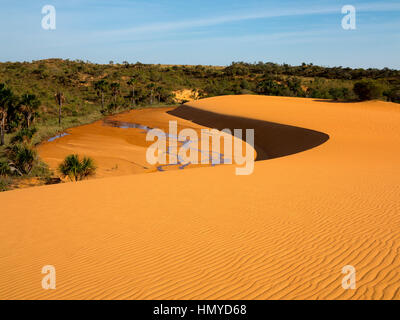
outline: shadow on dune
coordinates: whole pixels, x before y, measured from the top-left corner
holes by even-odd
[[[182,105],[173,110],[167,112],[168,114],[191,121],[200,125],[220,130],[227,129],[255,129],[255,148],[257,152],[257,161],[277,158],[299,153],[318,146],[329,140],[329,135],[317,131],[271,122],[240,117],[223,115],[190,107],[191,106]]]

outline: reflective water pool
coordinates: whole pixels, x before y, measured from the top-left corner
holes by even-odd
[[[198,141],[188,139],[184,142],[178,141],[178,144],[182,144],[179,146],[187,150],[191,150],[199,152],[202,154],[206,154],[209,158],[209,162],[213,167],[219,164],[223,164],[229,160],[225,159],[223,154],[209,151],[204,151],[200,149],[190,146],[195,143],[198,145]],[[103,125],[110,126],[123,129],[140,129],[144,130],[143,133],[146,133],[155,128],[153,128],[143,125],[136,123],[105,119],[103,121]],[[178,166],[181,171],[191,164],[190,162],[185,163],[182,158],[178,154],[170,153],[171,146],[166,153],[173,156],[177,158],[177,164],[171,164],[161,165],[157,167],[157,170],[163,172],[166,168],[171,167]],[[164,139],[172,138],[177,139],[175,135],[166,134]]]
[[[63,137],[69,135],[68,133],[62,133],[58,135],[48,139],[48,142],[51,142],[55,140]]]

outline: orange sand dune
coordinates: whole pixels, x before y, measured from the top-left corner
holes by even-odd
[[[0,241],[0,298],[9,299],[263,299],[400,299],[400,188],[398,182],[400,174],[400,109],[398,105],[381,102],[355,103],[333,103],[308,99],[253,96],[229,96],[208,99],[190,103],[191,107],[228,116],[243,117],[310,130],[329,136],[329,140],[305,151],[255,163],[255,173],[249,176],[236,176],[233,166],[212,167],[155,174],[142,174],[12,191],[0,194],[1,208]],[[41,286],[43,265],[55,265],[57,272],[57,290],[44,291]],[[357,290],[344,290],[341,285],[343,276],[341,272],[345,264],[356,267]],[[188,118],[190,109],[180,110]]]
[[[176,121],[179,131],[187,128],[194,129],[200,138],[201,132],[205,127],[169,114],[175,108],[156,108],[135,110],[108,117],[94,123],[69,129],[65,132],[68,134],[52,141],[41,143],[37,149],[42,160],[48,164],[55,174],[59,176],[58,167],[67,155],[74,154],[92,157],[95,161],[97,168],[95,178],[101,178],[134,174],[158,172],[157,165],[151,165],[146,160],[146,149],[155,142],[146,140],[147,131],[142,128],[126,128],[131,124],[137,124],[151,128],[161,128],[165,133],[169,133],[169,121]],[[162,166],[162,171],[178,170],[180,165]],[[184,168],[189,169],[194,166],[190,164]],[[202,156],[198,151],[198,159]],[[210,151],[212,147],[210,138]],[[245,142],[242,149],[245,150]],[[222,150],[224,146],[221,142]],[[201,142],[199,146],[201,151]],[[205,167],[210,165],[201,165]]]
[[[38,148],[40,157],[56,172],[59,165],[67,155],[74,153],[79,155],[92,157],[95,161],[98,168],[96,174],[96,178],[100,178],[157,171],[156,167],[147,163],[146,158],[146,150],[154,142],[146,142],[146,132],[142,129],[123,129],[106,125],[102,120],[91,124],[73,128],[67,130],[68,135],[55,140],[51,142],[42,143]],[[153,128],[160,128],[167,132],[168,128],[168,121],[177,119],[165,113],[172,108],[157,108],[155,109],[149,109],[135,110],[106,118],[110,121],[130,122],[135,123]],[[188,121],[178,119],[180,127],[191,127],[198,130],[203,127],[189,123]]]

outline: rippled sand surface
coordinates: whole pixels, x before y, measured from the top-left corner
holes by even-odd
[[[124,147],[114,146],[111,138],[105,143],[104,164],[110,150],[121,147],[121,176],[0,193],[1,211],[0,238],[0,298],[7,299],[285,299],[400,299],[400,165],[400,105],[381,102],[349,103],[334,103],[309,99],[253,96],[227,96],[192,102],[183,109],[150,111],[146,121],[135,121],[145,125],[180,116],[187,126],[206,126],[207,121],[214,127],[257,122],[256,140],[258,156],[265,160],[256,162],[254,174],[247,176],[236,176],[233,166],[208,167],[151,174],[122,175],[136,168],[127,163],[134,144],[127,143]],[[41,286],[43,265],[55,265],[57,274],[57,290],[44,291]],[[356,290],[342,289],[342,269],[347,264],[356,268]],[[57,140],[71,139],[73,134]],[[137,163],[143,164],[138,152]],[[137,138],[125,136],[126,141]],[[304,133],[304,139],[296,139]],[[105,169],[100,174],[107,176]]]

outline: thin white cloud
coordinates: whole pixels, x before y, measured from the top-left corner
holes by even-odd
[[[214,26],[234,22],[281,17],[330,14],[336,13],[341,14],[341,6],[334,6],[336,7],[298,9],[282,10],[268,11],[264,11],[253,13],[230,15],[209,18],[188,20],[173,22],[166,22],[156,23],[134,27],[103,32],[102,35],[124,35],[141,34],[157,32],[166,32],[176,30],[189,29],[194,28]],[[400,4],[390,3],[382,3],[378,4],[374,3],[369,3],[355,6],[358,12],[375,12],[400,11]]]

